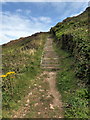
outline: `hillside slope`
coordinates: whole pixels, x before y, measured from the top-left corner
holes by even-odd
[[[61,68],[57,76],[57,85],[58,89],[62,95],[64,106],[65,117],[68,118],[88,118],[89,116],[89,111],[88,107],[89,101],[89,87],[90,69],[90,42],[89,38],[90,34],[89,35],[90,13],[90,7],[88,7],[83,13],[77,16],[68,18],[57,24],[55,25],[57,26],[52,27],[50,31],[54,38],[54,45],[55,49],[59,55],[60,56]]]
[[[34,35],[22,38],[21,38],[17,40],[10,41],[9,43],[3,45],[2,48],[2,52],[3,66],[3,70],[4,74],[9,71],[14,71],[18,73],[20,72],[21,74],[21,69],[25,68],[26,67],[27,67],[26,63],[23,63],[28,61],[24,59],[29,59],[27,58],[31,56],[30,55],[32,56],[38,52],[38,51],[42,49],[45,42],[44,39],[45,41],[45,35],[48,33],[37,33],[35,34]],[[30,62],[32,62],[31,60]]]
[[[89,22],[89,17],[90,7],[88,7],[83,13],[75,17],[71,17],[66,19],[59,23],[50,30],[56,38],[56,42],[58,43],[58,47],[59,46],[66,51],[67,51],[72,55],[70,56],[74,56],[74,58],[76,61],[78,63],[75,71],[77,76],[81,79],[82,79],[87,82],[88,82],[89,77],[90,73],[89,74],[90,68],[89,64],[90,54],[90,44],[88,27],[90,20]]]
[[[27,117],[38,116],[38,118],[41,112],[43,113],[41,116],[45,115],[52,116],[56,114],[59,116],[59,111],[58,113],[55,109],[55,114],[52,105],[50,106],[52,110],[50,110],[48,103],[49,104],[53,105],[50,103],[53,98],[52,95],[48,97],[48,93],[45,92],[50,90],[49,89],[48,84],[43,81],[45,78],[51,82],[51,78],[52,80],[56,80],[57,78],[57,87],[60,92],[62,96],[63,105],[64,111],[64,116],[67,118],[88,118],[89,116],[89,110],[88,108],[89,96],[88,92],[90,73],[89,74],[90,68],[89,64],[90,56],[90,43],[88,35],[89,37],[88,25],[90,21],[89,20],[88,15],[90,15],[90,8],[87,8],[83,13],[75,17],[71,17],[66,19],[61,22],[60,22],[50,29],[50,32],[43,32],[37,33],[27,37],[23,37],[19,39],[11,41],[9,43],[2,45],[2,74],[4,75],[1,75],[2,79],[2,93],[3,101],[2,99],[3,109],[3,117],[8,119],[11,115],[13,110],[14,110],[14,112],[19,110],[21,105],[21,103],[24,109],[25,107],[26,97],[24,96],[28,95],[28,93],[33,97],[28,99],[31,100],[28,104],[32,105],[34,107],[30,107],[29,114],[28,112]],[[57,53],[59,61],[58,68],[59,66],[57,77],[55,73],[55,79],[53,77],[51,73],[49,76],[46,74],[41,75],[40,73],[43,71],[40,67],[40,63],[42,56],[44,45],[48,37],[49,37],[54,41],[53,44],[54,49]],[[40,97],[40,104],[42,100],[43,104],[45,105],[38,104],[42,106],[46,105],[48,109],[49,110],[42,108],[44,109],[37,107],[37,102]],[[47,55],[51,55],[46,49]],[[32,94],[32,91],[35,92],[35,95]],[[52,63],[52,61],[50,61],[50,66]],[[45,66],[47,61],[45,62],[44,60]],[[38,109],[40,109],[40,112],[38,112]],[[48,111],[53,111],[49,113]],[[20,101],[24,101],[22,103]],[[45,99],[43,98],[46,98],[46,102]],[[21,112],[24,111],[23,109]],[[47,45],[46,48],[48,48]],[[36,104],[36,106],[33,105]],[[35,99],[36,101],[33,100]],[[44,97],[43,96],[44,93]]]
[[[11,116],[8,114],[11,114],[10,110],[17,109],[19,105],[16,103],[20,100],[24,98],[24,97],[28,92],[29,86],[33,86],[32,85],[34,82],[35,76],[39,74],[41,70],[40,67],[40,63],[43,49],[46,39],[48,35],[48,33],[44,33],[45,32],[41,33],[37,33],[31,36],[12,41],[8,43],[3,45],[2,48],[2,83],[2,95],[3,99],[2,103],[3,111],[3,117],[7,117],[6,118]]]

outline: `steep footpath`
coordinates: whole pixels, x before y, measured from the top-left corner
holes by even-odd
[[[90,14],[90,7],[88,7],[83,13],[79,15],[74,17],[70,17],[60,22],[55,26],[50,29],[50,33],[37,33],[33,35],[10,42],[2,46],[2,69],[3,75],[1,75],[2,79],[2,84],[3,108],[2,112],[4,118],[61,118],[65,117],[68,118],[88,118],[89,114],[88,104],[89,98],[88,89],[89,85],[90,71],[90,43],[88,35],[88,28],[89,21],[88,17]],[[54,43],[54,49],[52,48]],[[62,94],[62,100],[60,99]],[[63,110],[65,114],[63,116]],[[51,33],[53,37],[49,34]],[[63,105],[61,104],[63,100]],[[43,50],[43,55],[42,53]]]
[[[53,48],[52,41],[53,43],[53,39],[50,37],[49,36],[44,47],[43,56],[42,54],[41,63],[41,67],[45,70],[56,70],[60,69],[59,60],[58,61],[58,56]]]
[[[49,95],[50,93],[53,97],[53,105],[55,106],[59,106],[59,107],[62,113],[62,110],[63,112],[62,107],[61,96],[57,90],[56,85],[56,78],[57,70],[61,69],[60,68],[59,60],[58,56],[55,51],[53,47],[53,38],[49,36],[47,39],[46,43],[44,47],[43,54],[41,60],[41,68],[44,70],[48,77],[47,76],[47,81],[49,84],[50,91]]]
[[[49,37],[48,37],[45,44],[43,51],[43,54],[41,58],[41,68],[43,69],[41,74],[37,76],[35,80],[34,79],[34,83],[30,88],[27,95],[25,97],[21,106],[17,111],[13,111],[13,118],[63,118],[63,108],[62,103],[61,96],[56,87],[56,79],[57,69],[58,71],[60,64],[59,66],[58,57],[54,50],[52,45],[53,41],[53,39]],[[50,36],[49,34],[48,36]]]

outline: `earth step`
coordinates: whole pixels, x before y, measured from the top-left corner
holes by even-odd
[[[43,61],[42,64],[59,64],[59,62],[57,61]]]
[[[41,66],[46,67],[59,67],[61,65],[57,64],[41,64]]]
[[[48,52],[51,53],[55,53],[55,51],[53,50],[49,50]],[[47,51],[45,51],[44,50],[44,54],[46,52],[47,53]]]
[[[56,53],[55,53],[52,51],[48,51],[46,52],[42,55],[47,56],[51,55],[49,56],[53,55],[51,56],[57,56]]]
[[[57,55],[56,56],[54,55],[44,55],[46,56],[42,56],[45,57],[53,59],[55,57],[56,59]]]
[[[58,60],[58,57],[54,58],[49,58],[45,57],[45,58],[42,59],[45,60]]]
[[[58,59],[51,59],[53,60],[47,59],[43,59],[42,62],[42,64],[59,64],[59,63]]]
[[[58,63],[58,59],[52,59],[54,58],[50,59],[43,59],[43,62],[49,62],[53,63],[54,61],[54,63]]]
[[[42,69],[47,70],[60,70],[60,67],[42,67]]]
[[[59,58],[53,48],[52,41],[50,38],[48,38],[46,43],[44,47],[44,50],[43,55],[41,61],[41,68],[45,70],[59,70],[60,69]]]
[[[52,47],[46,47],[45,46],[44,51],[48,51],[52,50],[53,52]]]

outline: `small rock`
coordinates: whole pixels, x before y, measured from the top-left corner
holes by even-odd
[[[28,104],[25,104],[25,106],[28,106]]]
[[[38,112],[38,116],[39,115],[42,113]]]
[[[27,102],[28,103],[31,101],[28,99]]]
[[[41,86],[38,87],[41,88]]]
[[[20,100],[17,102],[20,103]]]
[[[17,118],[17,115],[15,115],[14,118]]]
[[[37,86],[37,84],[34,84],[34,86]]]
[[[45,95],[42,95],[43,98]]]
[[[36,107],[38,104],[39,103],[35,103],[34,106]]]
[[[23,114],[24,117],[26,114]]]
[[[32,95],[32,93],[31,91],[28,95],[30,95],[28,96]]]
[[[48,95],[47,98],[50,98],[52,96]]]
[[[53,111],[54,108],[52,104],[50,104],[50,109],[52,109]]]
[[[59,118],[63,118],[61,117],[59,116]]]
[[[42,92],[45,90],[41,89],[38,91]]]

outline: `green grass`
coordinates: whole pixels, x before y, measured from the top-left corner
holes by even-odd
[[[14,91],[14,95],[12,96],[8,96],[10,98],[5,98],[7,97],[7,95],[4,99],[8,99],[9,101],[6,103],[7,102],[3,101],[3,117],[9,117],[9,115],[11,111],[19,108],[20,107],[20,103],[19,105],[18,102],[19,100],[23,100],[23,99],[28,92],[29,91],[29,87],[32,87],[34,83],[35,76],[39,74],[40,74],[41,70],[39,66],[39,61],[37,60],[39,56],[40,57],[40,52],[38,57],[37,55],[37,58],[35,62],[34,61],[34,65],[30,66],[28,66],[26,70],[24,69],[25,70],[21,70],[24,72],[15,76],[17,77],[13,80],[15,80],[15,87],[13,93]],[[5,115],[4,109],[5,111],[8,110],[9,114],[7,114]]]
[[[77,64],[76,63],[76,68],[75,72],[78,78],[79,78],[85,82],[86,82],[86,84],[88,83],[90,75],[90,68],[89,64],[90,60],[89,62],[90,56],[90,42],[88,34],[88,12],[90,11],[90,7],[81,14],[75,17],[71,17],[66,19],[61,22],[60,22],[55,26],[52,28],[51,29],[51,34],[52,32],[55,38],[56,36],[56,40],[54,41],[58,42],[58,46],[61,46],[62,49],[69,52],[74,58],[76,60]]]
[[[76,65],[74,58],[67,52],[55,46],[57,46],[54,42],[54,47],[59,56],[60,62],[60,68],[61,68],[57,75],[57,87],[60,92],[62,96],[63,105],[64,109],[64,112],[65,118],[89,118],[89,110],[88,101],[89,103],[88,99],[89,101],[88,91],[88,87],[79,79],[75,76],[75,63]]]
[[[51,27],[51,32],[55,39],[54,40],[55,44],[55,49],[60,57],[61,67],[60,65],[61,69],[58,73],[57,76],[57,86],[62,95],[62,99],[64,103],[64,107],[65,115],[66,118],[89,118],[89,93],[88,86],[89,88],[90,68],[89,62],[90,54],[90,43],[88,33],[88,12],[90,11],[90,7],[87,9],[81,14],[75,17],[70,17],[60,22],[55,26],[52,29]]]
[[[14,44],[8,46],[4,46],[3,49],[3,59],[2,57],[3,65],[3,74],[7,74],[6,73],[11,71],[15,71],[16,74],[11,76],[12,75],[7,76],[7,77],[2,79],[3,83],[3,89],[2,94],[3,98],[2,105],[3,105],[2,114],[3,118],[10,118],[12,114],[12,111],[15,110],[19,109],[25,96],[27,95],[29,90],[33,88],[33,85],[35,81],[36,76],[40,74],[42,70],[41,70],[40,66],[40,62],[44,45],[45,42],[47,38],[48,34],[44,33],[42,33],[35,36],[34,35],[32,39],[27,41],[27,44],[21,46],[21,43],[16,45]],[[26,50],[21,50],[21,47],[25,47],[26,46],[32,47],[34,48],[24,49]],[[34,49],[35,51],[35,53],[34,54],[30,54],[30,51]],[[13,92],[12,96],[11,94],[11,88]],[[23,42],[26,41],[25,39]],[[13,77],[15,78],[10,78]],[[6,83],[7,80],[7,85]],[[19,101],[21,102],[18,102]]]

